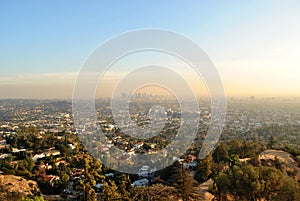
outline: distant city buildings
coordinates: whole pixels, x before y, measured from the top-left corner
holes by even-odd
[[[70,101],[36,101],[16,100],[10,101],[0,100],[0,159],[3,160],[12,157],[16,157],[25,153],[33,160],[38,170],[50,170],[61,165],[68,165],[63,153],[54,146],[39,151],[29,150],[10,141],[15,136],[19,136],[23,134],[33,132],[36,139],[41,140],[49,136],[63,144],[70,153],[76,152],[77,143],[69,143],[65,136],[75,136],[79,133],[87,132],[94,147],[95,151],[108,156],[107,161],[113,158],[120,163],[138,154],[155,154],[162,149],[162,157],[166,157],[171,154],[164,148],[176,135],[180,127],[181,119],[180,107],[177,101],[145,93],[136,93],[132,99],[130,111],[131,123],[137,124],[143,131],[151,121],[148,115],[149,108],[159,100],[159,104],[163,104],[165,109],[165,117],[161,119],[165,124],[164,128],[153,138],[143,140],[132,137],[138,134],[134,129],[131,134],[125,132],[128,125],[124,123],[117,125],[114,120],[111,110],[111,104],[107,99],[97,106],[97,125],[82,124],[75,129]],[[228,99],[228,105],[225,124],[219,141],[223,141],[240,138],[245,139],[255,139],[259,141],[267,141],[273,134],[282,135],[281,142],[289,145],[300,142],[299,130],[293,128],[300,125],[300,106],[298,100],[260,99],[251,96],[243,99],[233,98]],[[209,100],[200,100],[199,105],[200,113],[193,113],[199,116],[198,132],[195,140],[191,145],[184,156],[176,155],[169,157],[174,161],[178,161],[187,169],[193,170],[197,166],[196,157],[196,150],[201,146],[210,125],[211,111]],[[156,170],[155,163],[148,166],[141,165],[138,174],[138,180],[132,182],[133,186],[149,185],[153,181]],[[79,181],[84,177],[85,169],[79,169],[73,168],[70,174],[71,181]],[[286,136],[283,129],[257,134],[262,129],[271,127],[274,125],[288,127],[289,132]],[[46,175],[42,178],[51,185],[61,178],[58,175]],[[106,135],[106,143],[99,144],[99,129]],[[114,147],[124,151],[112,157],[111,152]],[[53,164],[39,163],[49,157],[53,159]],[[83,161],[82,156],[74,154],[74,160]],[[106,173],[104,177],[114,178],[114,173]],[[98,183],[95,188],[103,189],[102,184]],[[123,93],[120,98],[128,98],[128,94]],[[158,124],[153,124],[154,128],[160,128]]]

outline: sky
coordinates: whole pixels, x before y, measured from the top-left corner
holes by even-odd
[[[171,30],[187,37],[194,41],[205,51],[217,68],[227,96],[300,96],[300,86],[299,82],[300,68],[300,0],[262,0],[242,1],[238,0],[220,1],[176,1],[172,0],[160,1],[58,1],[39,1],[35,0],[23,1],[14,1],[2,0],[0,4],[0,66],[1,70],[0,79],[0,98],[71,98],[76,77],[84,61],[92,51],[105,41],[119,34],[133,30],[147,28],[155,28]],[[104,89],[98,93],[104,96],[110,95]],[[124,60],[123,65],[129,65]]]

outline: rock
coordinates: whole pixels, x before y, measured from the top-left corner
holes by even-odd
[[[40,195],[40,190],[36,182],[31,180],[27,180],[23,178],[18,176],[8,175],[0,175],[0,200],[2,201],[6,201],[19,200],[23,197],[33,197],[39,195]]]

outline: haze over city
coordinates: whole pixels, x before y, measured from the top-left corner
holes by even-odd
[[[59,0],[45,1],[2,1],[0,3],[0,69],[0,201],[60,201],[64,200],[77,201],[143,201],[148,200],[169,201],[260,201],[264,200],[281,201],[300,201],[300,87],[299,83],[300,67],[300,0],[263,0],[241,1],[237,0],[191,1],[168,0],[164,1],[97,1]]]
[[[300,96],[299,74],[300,30],[299,26],[300,8],[300,2],[295,0],[281,1],[261,1],[257,0],[248,2],[230,1],[199,2],[163,1],[158,7],[156,2],[141,2],[137,1],[125,2],[120,1],[106,2],[100,2],[92,1],[84,5],[76,1],[52,2],[0,2],[0,21],[2,29],[0,35],[0,52],[2,56],[0,63],[1,68],[0,83],[0,98],[71,98],[76,77],[87,56],[100,44],[114,36],[127,31],[144,28],[160,28],[174,31],[184,35],[197,43],[208,55],[216,67],[223,82],[227,96]],[[110,71],[105,79],[106,85],[98,95],[104,97],[109,96],[110,82],[115,82],[133,63],[125,59],[115,71]],[[131,58],[131,60],[147,58],[147,62],[156,61],[158,57],[154,54],[150,55],[145,55]],[[159,58],[159,62],[171,67],[174,63],[166,58]],[[196,80],[194,84],[195,89],[203,84]]]

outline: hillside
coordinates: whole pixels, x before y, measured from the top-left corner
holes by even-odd
[[[298,166],[297,162],[292,158],[291,154],[281,150],[275,150],[269,149],[271,150],[266,150],[259,155],[259,159],[262,160],[273,160],[273,161],[277,158],[283,163],[286,165],[285,172],[295,172],[295,175],[298,181],[300,181],[300,169]]]
[[[41,194],[40,193],[40,191],[36,182],[31,180],[27,180],[23,178],[18,176],[8,175],[0,175],[0,200],[3,201],[19,200],[23,197],[28,197]]]

